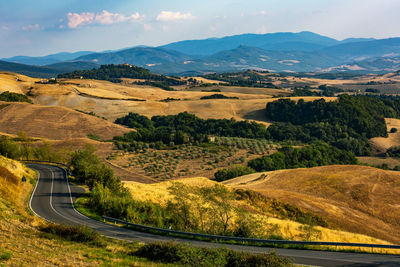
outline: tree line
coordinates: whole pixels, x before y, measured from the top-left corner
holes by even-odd
[[[187,83],[177,78],[173,78],[162,75],[155,74],[144,68],[138,67],[137,66],[122,64],[124,65],[117,65],[111,64],[109,65],[101,65],[99,69],[85,70],[78,70],[71,72],[63,74],[58,75],[58,78],[67,78],[71,79],[83,77],[85,79],[90,79],[105,80],[118,83],[122,81],[121,78],[141,79],[145,80],[152,81],[152,85],[160,87],[164,89],[174,85],[182,85]]]
[[[138,114],[130,113],[114,122],[137,130],[126,134],[122,137],[115,137],[114,140],[129,143],[134,141],[151,142],[161,142],[166,145],[172,144],[176,145],[188,143],[199,143],[208,142],[210,135],[233,137],[254,138],[265,138],[269,135],[264,125],[253,122],[222,119],[202,119],[186,112],[177,115],[161,116],[154,116],[150,119]]]
[[[295,148],[287,146],[281,148],[275,153],[269,156],[265,156],[253,159],[248,162],[247,166],[238,165],[225,169],[220,169],[215,174],[216,181],[222,181],[257,172],[271,171],[283,169],[306,168],[338,164],[339,165],[346,165],[357,164],[357,160],[355,156],[352,152],[342,150],[322,142],[319,141],[300,148]]]
[[[275,122],[268,129],[269,133],[273,139],[280,141],[285,140],[295,140],[307,143],[318,140],[323,141],[342,149],[354,152],[357,155],[370,155],[370,150],[369,139],[375,137],[387,137],[387,130],[384,118],[389,117],[394,118],[399,117],[400,112],[400,103],[398,98],[340,95],[338,101],[327,102],[323,99],[307,102],[300,100],[297,102],[287,99],[280,99],[274,102],[268,103],[266,107],[266,118]]]

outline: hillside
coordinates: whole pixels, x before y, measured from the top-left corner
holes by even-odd
[[[110,139],[115,136],[128,132],[130,130],[99,118],[92,116],[63,107],[52,107],[28,104],[20,103],[5,103],[8,105],[0,110],[0,132],[12,134],[17,134],[23,131],[30,137],[38,137],[59,140],[75,138],[86,138],[88,134],[93,134],[98,136],[102,139]]]
[[[344,71],[368,73],[379,73],[397,70],[400,51],[400,38],[377,39],[369,38],[349,38],[342,41],[310,32],[302,32],[296,33],[284,32],[282,33],[256,34],[246,34],[199,40],[187,40],[168,44],[158,47],[139,46],[119,50],[93,53],[84,51],[73,53],[62,53],[39,57],[19,56],[0,60],[0,70],[16,72],[37,77],[53,77],[58,74],[81,69],[90,69],[101,64],[122,64],[127,63],[148,68],[152,71],[160,74],[181,75],[192,73],[202,74],[211,72],[236,71],[251,69],[271,70],[277,72],[340,72]]]
[[[386,171],[369,167],[357,166],[326,166],[306,169],[283,170],[272,172],[254,174],[237,178],[224,182],[225,185],[237,188],[253,190],[271,198],[283,201],[309,211],[313,212],[326,219],[331,227],[371,236],[398,243],[400,238],[399,224],[400,220],[398,211],[400,199],[400,173],[391,171]]]
[[[67,52],[63,52],[39,57],[21,56],[17,56],[9,58],[6,58],[0,59],[5,61],[23,64],[30,65],[37,65],[41,66],[53,64],[58,63],[64,61],[68,61],[73,60],[78,57],[93,53],[94,52],[86,51],[81,51],[72,53]]]
[[[241,45],[265,48],[281,50],[285,46],[290,50],[295,50],[299,49],[298,43],[304,44],[299,50],[308,50],[312,46],[318,48],[337,44],[340,42],[334,39],[309,32],[290,33],[281,32],[283,33],[259,34],[248,34],[229,36],[221,38],[212,38],[201,40],[192,40],[176,42],[162,46],[162,47],[182,52],[187,54],[207,56],[226,50],[234,49]],[[296,49],[290,49],[296,44],[297,45]]]
[[[14,72],[17,73],[27,75],[33,77],[55,77],[58,73],[57,71],[47,67],[38,66],[21,64],[17,63],[2,61],[0,59],[0,71]]]
[[[123,63],[133,64],[139,66],[144,66],[151,67],[151,65],[156,65],[164,63],[173,63],[182,62],[189,59],[190,61],[191,57],[179,52],[167,49],[162,48],[144,47],[135,47],[119,51],[103,53],[96,53],[83,56],[76,59],[82,61],[89,61],[93,62],[97,64],[125,64]]]
[[[31,77],[42,78],[48,78],[55,77],[59,74],[71,71],[78,69],[91,69],[98,66],[97,64],[89,62],[84,62],[80,61],[74,62],[59,62],[48,65],[43,66],[22,64],[13,62],[4,61],[0,60],[0,71],[13,72],[20,74],[27,75]]]
[[[400,129],[400,119],[386,118],[385,120],[387,125],[388,131],[388,137],[387,138],[379,137],[371,139],[371,143],[376,153],[377,154],[386,153],[387,150],[393,147],[395,147],[400,146],[400,133],[398,132],[392,133],[390,132],[392,128]]]
[[[125,184],[130,190],[134,199],[141,201],[147,201],[154,202],[163,206],[167,206],[169,201],[174,201],[176,194],[180,197],[179,193],[171,190],[175,186],[183,186],[193,198],[192,200],[185,199],[189,206],[194,206],[196,210],[200,210],[199,206],[203,204],[198,202],[198,188],[212,188],[219,183],[203,178],[185,178],[176,180],[147,185],[135,182],[125,182]],[[263,202],[263,209],[256,205],[245,199],[241,200],[229,200],[229,204],[238,208],[241,207],[246,209],[255,215],[261,223],[256,230],[258,232],[268,231],[267,229],[272,225],[276,225],[275,234],[280,233],[284,239],[289,239],[302,240],[301,231],[301,223],[292,220],[280,218],[271,208],[271,203]],[[365,235],[355,234],[343,231],[338,231],[323,227],[315,227],[321,232],[321,236],[314,240],[327,241],[348,242],[385,243],[384,241],[369,237]],[[237,220],[236,214],[232,219]],[[228,185],[227,189],[232,190]],[[283,211],[284,213],[289,211]]]
[[[110,239],[105,242],[101,240],[102,244],[96,245],[90,243],[69,241],[58,236],[45,233],[39,230],[45,223],[44,221],[34,215],[28,208],[28,203],[36,181],[36,175],[32,170],[28,169],[21,163],[0,156],[0,266],[69,266],[118,265],[125,266],[129,265],[140,266],[165,266],[142,258],[132,256],[132,251],[136,251],[140,245]],[[27,178],[27,183],[21,183],[22,175]]]

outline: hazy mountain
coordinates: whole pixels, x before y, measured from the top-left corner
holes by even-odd
[[[261,48],[265,50],[280,51],[298,51],[309,52],[319,50],[327,46],[313,43],[299,42],[286,42],[284,43],[279,43],[267,44],[260,47],[258,48]]]
[[[346,39],[345,39],[340,42],[341,44],[348,43],[360,42],[373,41],[377,39],[373,38],[348,38]]]
[[[169,64],[169,66],[160,65],[155,67],[149,67],[152,71],[161,72],[163,68],[165,73],[169,74],[178,73],[184,73],[189,71],[202,72],[212,72],[229,71],[251,69],[279,71],[293,71],[297,72],[308,71],[315,71],[339,64],[340,62],[323,54],[298,51],[277,51],[265,50],[255,47],[241,46],[231,50],[223,51],[210,56],[195,60],[187,61],[183,63]]]
[[[8,59],[40,63],[47,61],[58,61],[54,63],[50,63],[40,68],[33,66],[7,65],[3,62],[3,70],[15,71],[15,69],[21,70],[25,73],[31,72],[35,74],[41,73],[48,76],[80,69],[85,70],[95,68],[102,64],[120,64],[127,63],[147,68],[154,72],[162,74],[197,73],[241,70],[246,69],[257,69],[277,71],[312,72],[329,71],[357,70],[366,72],[370,71],[374,72],[387,70],[391,71],[397,69],[397,61],[400,56],[400,38],[382,39],[378,40],[371,38],[351,38],[341,41],[309,32],[301,32],[299,33],[246,34],[225,37],[200,40],[192,40],[173,43],[160,47],[137,46],[129,48],[98,53],[83,52],[71,53],[61,53],[39,58],[29,57],[16,57]]]
[[[47,65],[45,67],[49,68],[56,71],[60,73],[71,72],[77,70],[90,70],[94,68],[99,68],[100,66],[101,65],[92,62],[80,61],[72,61],[68,62],[63,62]]]
[[[183,62],[191,59],[191,57],[180,52],[162,48],[144,47],[136,47],[132,48],[119,51],[104,53],[96,53],[80,57],[75,60],[82,61],[89,61],[98,64],[120,64],[127,63],[139,66],[145,66],[149,67],[159,65],[165,63],[176,63]]]
[[[0,71],[6,71],[18,73],[26,75],[32,77],[40,77],[45,78],[54,77],[58,74],[56,70],[45,67],[28,65],[10,62],[2,61],[0,61]]]
[[[370,58],[386,56],[396,56],[400,55],[400,38],[391,38],[389,39],[385,39],[369,41],[357,42],[341,44],[336,46],[328,47],[324,48],[318,51],[320,52],[343,61],[344,62],[349,62],[358,61]]]
[[[348,64],[338,66],[328,69],[328,71],[348,71],[369,72],[376,72],[380,73],[400,71],[400,56],[397,57],[382,57],[372,58]]]
[[[86,70],[96,68],[100,66],[90,62],[65,62],[53,64],[45,66],[36,66],[10,62],[4,61],[0,61],[0,71],[6,71],[18,73],[26,75],[31,77],[46,78],[55,77],[59,74],[68,72],[80,69],[81,70]]]
[[[302,32],[298,33],[281,33],[259,34],[246,34],[231,36],[220,38],[215,38],[200,40],[191,40],[172,43],[161,47],[178,51],[186,54],[207,56],[226,50],[234,49],[241,45],[254,47],[267,48],[273,50],[271,47],[279,48],[279,44],[289,43],[302,43],[314,45],[318,48],[340,44],[340,42],[334,39],[316,34],[311,32]],[[294,46],[293,45],[289,45],[291,51]]]
[[[39,57],[21,56],[17,56],[9,58],[7,58],[1,59],[5,61],[17,63],[29,65],[37,65],[42,66],[56,63],[65,61],[69,61],[81,56],[82,56],[94,53],[93,52],[87,51],[82,51],[78,52],[71,53],[65,52]]]

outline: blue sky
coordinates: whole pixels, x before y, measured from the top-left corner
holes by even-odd
[[[219,0],[178,0],[63,0],[59,1],[41,0],[0,0],[0,58],[21,55],[39,56],[64,51],[100,51],[142,45],[156,46],[179,40],[208,38],[245,33],[258,33],[311,31],[338,39],[353,37],[368,37],[383,38],[400,36],[400,21],[397,16],[400,9],[400,0]]]

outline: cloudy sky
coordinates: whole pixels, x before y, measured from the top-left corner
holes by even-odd
[[[400,20],[398,16],[400,5],[400,0],[201,0],[61,0],[33,0],[0,0],[0,58],[21,55],[39,56],[64,51],[70,52],[87,50],[98,51],[144,45],[156,46],[179,40],[208,38],[245,33],[262,33],[311,31],[338,39],[353,37],[368,37],[383,38],[400,36]]]

